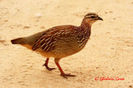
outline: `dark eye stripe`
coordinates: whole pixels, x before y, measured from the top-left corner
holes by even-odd
[[[96,18],[96,16],[92,15],[88,15],[85,17],[90,18]]]
[[[95,16],[91,16],[91,18],[95,18]]]

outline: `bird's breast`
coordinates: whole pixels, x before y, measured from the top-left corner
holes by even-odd
[[[79,47],[80,48],[82,49],[86,44],[89,38],[91,33],[90,29],[85,29],[87,30],[83,30],[80,32],[79,33],[77,37],[78,41]]]

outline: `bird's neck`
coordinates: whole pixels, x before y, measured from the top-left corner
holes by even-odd
[[[80,26],[81,30],[87,32],[89,35],[90,37],[91,31],[91,27],[92,23],[85,19],[84,18]]]
[[[79,29],[78,30],[78,36],[79,46],[81,50],[86,44],[90,36],[91,32],[91,24],[85,19],[84,18],[81,24]]]
[[[83,30],[84,29],[89,28],[90,30],[92,23],[91,22],[85,19],[84,18],[80,26]]]

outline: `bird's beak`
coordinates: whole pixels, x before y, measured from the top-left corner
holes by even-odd
[[[98,17],[98,20],[102,20],[102,21],[104,20],[100,17]]]

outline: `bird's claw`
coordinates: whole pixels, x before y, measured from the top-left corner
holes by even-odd
[[[62,75],[61,73],[61,76],[67,79],[69,77],[75,77],[77,75],[71,75],[70,73],[68,74],[63,73]]]
[[[51,68],[49,67],[45,64],[42,65],[45,66],[47,70],[51,71],[57,68]]]
[[[51,71],[57,68],[49,68],[48,66],[47,70]]]

